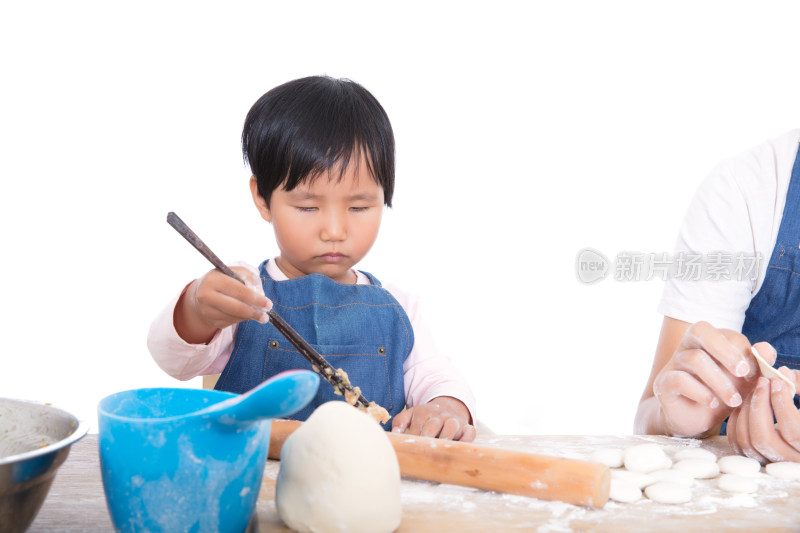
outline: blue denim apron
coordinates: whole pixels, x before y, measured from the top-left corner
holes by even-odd
[[[372,285],[341,284],[322,274],[313,274],[282,281],[275,281],[268,275],[265,260],[259,268],[265,294],[273,303],[277,313],[290,325],[335,368],[341,368],[347,373],[352,384],[361,388],[364,398],[383,406],[393,417],[405,407],[403,364],[413,347],[414,337],[410,320],[398,301],[369,273],[365,273]],[[250,320],[239,323],[231,356],[216,385],[216,389],[239,393],[244,393],[280,372],[293,369],[311,369],[311,365],[273,325]],[[318,405],[333,400],[342,400],[327,382],[322,381],[318,393],[309,405],[290,418],[304,421]],[[383,428],[390,429],[391,419]]]
[[[785,366],[794,369],[800,369],[800,150],[794,163],[776,243],[773,249],[762,286],[752,300],[745,314],[742,332],[751,344],[764,341],[769,342],[777,351],[776,367]],[[726,434],[727,419],[721,429],[721,434]],[[796,397],[795,404],[800,405]]]
[[[776,241],[761,288],[751,302],[746,312],[742,332],[751,343],[767,341],[777,350],[776,367],[785,366],[794,369],[800,369],[800,151],[794,163],[781,223]]]

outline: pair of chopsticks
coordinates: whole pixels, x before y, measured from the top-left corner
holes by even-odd
[[[271,324],[312,364],[312,368],[318,373],[340,393],[346,398],[349,396],[357,398],[356,403],[360,404],[365,408],[369,407],[369,403],[361,394],[356,392],[351,384],[336,370],[290,326],[271,308],[267,313]],[[191,244],[222,273],[244,284],[246,282],[226,265],[208,247],[174,212],[169,212],[166,221]]]

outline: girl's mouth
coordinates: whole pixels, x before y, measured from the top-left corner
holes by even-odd
[[[318,256],[322,261],[328,263],[337,263],[341,261],[346,257],[344,254],[331,252],[332,253],[328,253]]]

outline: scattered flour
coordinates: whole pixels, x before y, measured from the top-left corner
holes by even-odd
[[[635,490],[639,491],[640,497],[628,503],[611,500],[601,509],[590,509],[565,503],[483,491],[464,487],[420,481],[404,480],[401,486],[401,498],[404,514],[400,530],[412,530],[430,523],[430,517],[442,513],[458,513],[476,517],[475,527],[463,531],[480,531],[479,526],[489,520],[497,531],[533,531],[547,533],[628,530],[625,526],[631,524],[639,525],[641,530],[651,523],[656,531],[669,531],[664,526],[674,520],[704,517],[725,513],[731,530],[751,531],[768,526],[776,530],[791,530],[796,527],[796,518],[774,513],[756,513],[756,508],[766,509],[784,504],[790,496],[797,496],[798,482],[776,478],[759,472],[753,478],[758,484],[758,491],[749,493],[729,492],[718,487],[721,478],[694,479],[690,487],[692,499],[683,504],[662,504],[643,496],[640,487],[651,485],[663,476],[675,482],[671,474],[630,472],[622,468],[611,468],[612,479],[639,480]],[[658,444],[670,458],[687,457],[678,453],[684,450],[711,447],[718,458],[732,454],[726,440],[713,438],[705,442],[693,439],[652,436],[621,437],[605,436],[576,436],[565,445],[563,437],[541,436],[533,442],[528,438],[499,437],[483,440],[481,444],[495,445],[537,453],[577,459],[590,460],[597,450],[605,448],[625,448],[633,441],[639,444]],[[264,479],[276,479],[277,463],[269,460]],[[259,500],[259,505],[274,513],[271,502]],[[697,458],[699,454],[692,453],[687,456]]]

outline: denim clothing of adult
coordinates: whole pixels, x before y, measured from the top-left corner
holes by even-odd
[[[742,332],[752,344],[764,341],[769,342],[777,351],[776,366],[786,366],[793,369],[800,369],[800,151],[798,151],[793,167],[778,235],[771,256],[761,288],[752,300],[746,312]]]
[[[373,275],[363,271],[371,285],[341,284],[322,274],[313,274],[281,281],[272,280],[267,271],[268,259],[258,266],[265,294],[273,303],[275,311],[335,368],[343,368],[353,385],[359,387],[364,397],[384,407],[392,417],[402,411],[405,406],[403,363],[413,348],[414,336],[410,320],[400,304]],[[311,365],[273,325],[250,320],[239,324],[230,358],[214,388],[243,394],[278,373],[293,369],[311,369]],[[332,386],[322,380],[318,393],[309,405],[290,418],[303,421],[322,403],[343,398],[334,394]],[[390,429],[391,420],[383,428]]]
[[[769,342],[777,351],[776,367],[785,366],[794,369],[800,369],[800,151],[798,151],[793,167],[780,226],[762,285],[746,311],[742,331],[750,343]],[[727,419],[721,429],[721,434],[727,434]],[[800,405],[795,397],[795,405]]]

